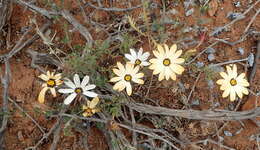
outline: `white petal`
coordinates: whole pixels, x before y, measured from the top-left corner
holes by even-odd
[[[68,105],[74,100],[77,95],[76,93],[74,93],[70,94],[64,101],[64,104],[67,105]]]
[[[43,74],[42,74],[39,76],[38,77],[45,81],[48,81],[49,79],[49,77],[47,75]]]
[[[76,87],[80,87],[80,79],[78,74],[75,74],[73,79]]]
[[[94,92],[89,91],[85,91],[82,93],[86,96],[91,97],[97,97],[99,95]]]
[[[140,64],[143,66],[149,66],[151,64],[145,61]]]
[[[140,58],[142,56],[143,50],[144,49],[140,48],[137,54],[137,57]]]
[[[117,82],[121,80],[123,78],[119,77],[114,77],[110,79],[110,82]]]
[[[75,85],[71,80],[67,79],[68,80],[64,82],[65,84],[66,85],[71,88],[74,89],[77,87]]]
[[[222,95],[223,98],[226,98],[230,93],[230,88],[226,88],[228,89],[225,89]]]
[[[145,52],[141,57],[142,62],[143,61],[147,60],[150,55],[150,53],[149,52]]]
[[[233,71],[232,69],[233,73],[233,78],[236,78],[237,76],[237,67],[235,63],[233,66]]]
[[[61,93],[65,94],[69,93],[73,93],[74,91],[74,89],[59,89],[58,92]]]
[[[85,88],[82,87],[84,91],[91,90],[95,88],[97,86],[93,84],[91,84],[84,87]]]
[[[234,86],[234,89],[239,98],[242,99],[243,96],[242,89],[240,86],[236,86],[235,88]]]
[[[131,55],[135,58],[137,58],[137,55],[134,49],[130,49],[130,51]]]
[[[170,48],[171,53],[174,53],[177,49],[177,45],[175,44],[173,44]]]
[[[125,54],[125,57],[132,62],[134,60],[136,59],[131,55],[129,54]]]
[[[84,87],[88,84],[89,80],[89,76],[86,75],[86,77],[85,75],[81,83],[81,87]]]
[[[121,91],[125,88],[125,84],[124,83],[126,82],[122,81],[120,81],[116,83],[113,87],[113,89],[120,92]]]

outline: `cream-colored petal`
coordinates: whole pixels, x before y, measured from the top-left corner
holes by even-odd
[[[159,76],[158,80],[161,81],[165,78],[165,75],[164,70],[162,70],[159,75]]]
[[[229,88],[225,90],[224,91],[222,95],[223,98],[226,98],[230,93],[230,88]]]
[[[174,73],[172,73],[170,77],[171,77],[172,80],[176,80],[176,74]]]
[[[126,71],[127,75],[128,74],[132,72],[133,72],[134,68],[134,64],[128,63],[126,65],[126,69],[125,67]],[[138,68],[136,69],[140,70]],[[140,66],[136,66],[138,67]]]
[[[240,87],[241,86],[237,86],[235,87],[234,88],[234,89],[239,98],[242,99],[243,95],[242,90]]]
[[[136,78],[132,78],[132,81],[139,84],[144,84],[144,81],[141,79]]]
[[[170,49],[170,50],[173,54],[177,49],[177,45],[175,44],[173,44]]]
[[[165,52],[167,53],[165,54],[169,54],[170,52],[170,50],[167,44],[163,44]]]
[[[53,78],[54,76],[54,72],[51,72],[50,76]]]
[[[50,71],[47,71],[47,76],[50,77],[51,76]]]
[[[229,82],[224,81],[222,85],[220,86],[220,90],[225,90],[231,88],[231,86]]]
[[[113,72],[118,76],[124,76],[125,71],[124,73],[122,70],[116,69],[115,69],[114,67]]]
[[[157,63],[158,61],[158,59],[152,58],[154,59],[150,59],[149,62],[153,64]]]
[[[220,72],[220,74],[223,78],[227,80],[228,79],[229,79],[228,75],[224,72]]]
[[[165,68],[165,76],[166,80],[169,80],[172,73],[173,73],[169,67]]]
[[[236,98],[236,93],[234,89],[232,87],[230,90],[230,101],[234,101]]]
[[[179,59],[175,59],[173,62],[173,63],[180,64],[184,63],[185,61],[185,59],[181,58],[177,58]]]
[[[126,82],[122,81],[120,81],[116,83],[113,87],[113,89],[120,92],[121,91],[125,88],[125,84],[124,83]]]
[[[120,71],[124,72],[125,70],[124,66],[119,62],[117,62],[117,67],[118,67]]]
[[[44,74],[42,74],[38,76],[39,78],[45,81],[48,81],[49,79],[49,77]]]
[[[163,49],[162,45],[158,44],[157,46],[158,52],[159,50],[160,57],[163,56],[165,56],[164,47]]]
[[[48,87],[44,87],[40,92],[38,98],[38,100],[40,103],[44,103],[45,100],[45,96],[46,92],[49,88]]]
[[[83,110],[87,109],[90,104],[90,102],[91,101],[87,100],[87,105],[88,106],[84,105],[82,107]]]
[[[158,51],[154,50],[153,53],[156,58],[161,58],[162,57]]]
[[[229,76],[231,77],[229,78],[233,78],[233,72],[230,66],[228,64],[226,67],[228,75]]]
[[[245,79],[239,79],[241,80],[237,80],[237,84],[241,86],[247,87],[250,86],[249,82]]]
[[[138,72],[140,68],[140,66],[138,66],[134,67],[134,68],[131,72],[131,74],[132,76]]]
[[[112,78],[111,78],[109,82],[117,82],[121,80],[123,78],[121,77],[114,77]]]
[[[177,50],[173,58],[176,59],[180,57],[182,53],[182,50],[178,50],[178,52]]]
[[[61,85],[63,82],[62,80],[55,80],[57,86]]]
[[[51,93],[53,96],[54,97],[58,96],[56,95],[56,91],[55,88],[50,88]]]
[[[250,94],[249,93],[248,89],[244,87],[241,87],[242,93],[246,95]]]
[[[221,85],[226,81],[224,79],[219,79],[219,81],[218,79],[216,83],[219,85]]]
[[[245,73],[241,73],[236,79],[236,80],[240,80],[245,78]]]
[[[141,78],[144,77],[144,73],[138,73],[133,77],[137,78]]]
[[[128,81],[126,84],[126,90],[128,95],[130,96],[132,93],[132,87],[130,83]]]
[[[89,106],[91,109],[95,108],[96,106],[99,102],[99,98],[97,97],[96,97],[92,99]]]
[[[175,73],[180,75],[181,74],[183,73],[184,69],[185,68],[180,65],[176,64],[171,64],[170,66],[171,70],[175,72]]]
[[[58,74],[54,75],[53,79],[58,80],[62,78],[61,74],[62,75],[61,73]]]

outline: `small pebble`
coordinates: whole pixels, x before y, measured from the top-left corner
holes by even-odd
[[[240,55],[244,55],[244,49],[240,47],[239,47],[237,51],[238,51]]]
[[[191,27],[187,27],[183,29],[183,33],[187,33],[193,30],[193,28]]]
[[[196,99],[192,101],[191,104],[195,106],[201,105],[200,104],[200,103],[199,99]]]
[[[220,143],[221,142],[225,140],[224,139],[222,136],[218,136],[219,138]]]
[[[194,12],[194,8],[189,9],[188,12],[187,10],[185,14],[187,17],[193,14]]]
[[[217,51],[213,48],[210,47],[206,49],[206,53],[209,54],[213,54]]]
[[[198,61],[195,65],[197,66],[195,67],[201,68],[205,65],[203,64],[205,63],[201,62]]]
[[[186,91],[185,90],[185,86],[182,84],[184,83],[178,82],[178,85],[182,92]]]
[[[236,108],[235,107],[233,103],[229,103],[231,104],[228,104],[228,109],[232,111]]]
[[[241,7],[241,2],[239,1],[235,2],[234,1],[234,6],[238,8],[239,7]]]
[[[228,19],[233,20],[241,17],[242,18],[246,17],[245,16],[241,14],[243,13],[235,13],[229,12],[227,16]]]
[[[214,84],[213,80],[208,80],[208,82],[207,83],[209,88],[212,89],[214,88]]]
[[[167,13],[173,14],[171,15],[175,15],[179,13],[177,10],[173,8],[174,9],[172,9]]]
[[[226,136],[230,136],[230,137],[234,135],[232,133],[228,131],[224,131],[224,133]]]
[[[18,137],[19,142],[20,141],[24,141],[24,138],[22,134],[22,131],[18,131],[17,135]]]
[[[211,61],[215,60],[215,58],[214,54],[209,54],[208,56],[208,60]]]
[[[215,103],[214,104],[214,108],[219,107],[221,105],[219,104],[221,103],[217,102]]]
[[[250,53],[248,57],[248,63],[250,67],[252,67],[254,63],[254,54],[252,53]]]

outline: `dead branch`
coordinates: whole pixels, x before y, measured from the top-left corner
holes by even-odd
[[[252,17],[249,23],[244,31],[244,33],[246,33],[252,24],[253,23],[260,12],[260,10],[259,8],[253,17]]]
[[[3,90],[2,101],[3,99],[2,106],[2,110],[3,114],[2,123],[0,130],[0,145],[3,145],[5,129],[6,129],[7,125],[9,112],[8,107],[8,91],[10,79],[10,66],[8,58],[6,61],[5,59],[5,70],[4,77],[1,77],[1,81],[3,86]]]
[[[13,100],[9,97],[8,100],[11,102],[22,112],[36,125],[43,134],[45,134],[44,129],[39,125],[37,121],[36,121],[25,111],[24,110],[21,106],[18,105],[20,104],[18,104]]]
[[[2,1],[0,3],[0,31],[1,31],[6,22],[9,12],[10,1],[6,0]]]
[[[89,2],[86,2],[85,5],[87,5],[91,7],[99,10],[109,11],[122,12],[129,11],[139,8],[143,7],[142,6],[142,4],[129,8],[116,8],[112,7],[108,8],[100,7],[96,6]]]
[[[258,40],[257,43],[257,50],[254,61],[253,67],[249,77],[249,81],[251,84],[255,76],[257,68],[258,62],[259,64],[260,54],[260,40]]]
[[[68,22],[74,26],[74,28],[78,30],[85,38],[90,45],[90,47],[93,43],[93,39],[90,33],[87,29],[87,28],[80,24],[67,10],[63,10],[62,9],[61,14]]]
[[[190,110],[169,109],[171,108],[159,107],[145,104],[137,103],[130,102],[126,104],[128,105],[127,106],[141,113],[146,113],[150,114],[163,115],[179,117],[195,120],[242,120],[254,118],[260,115],[260,107],[251,110],[238,112],[222,110],[201,110],[203,111],[188,109]]]

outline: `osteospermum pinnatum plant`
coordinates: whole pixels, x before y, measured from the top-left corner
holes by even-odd
[[[133,65],[145,66],[149,66],[150,63],[147,61],[150,55],[150,53],[148,52],[144,52],[143,54],[143,47],[142,49],[141,47],[137,53],[134,49],[130,49],[130,54],[125,54],[125,57],[130,61],[127,63],[135,64]]]
[[[116,82],[116,83],[113,87],[113,89],[119,91],[119,92],[125,89],[126,87],[127,94],[130,96],[132,93],[132,87],[131,83],[134,82],[138,84],[144,84],[144,81],[140,78],[143,78],[144,74],[142,73],[138,73],[140,68],[139,66],[135,66],[134,64],[127,63],[125,66],[123,65],[119,62],[117,62],[117,68],[114,68],[113,71],[117,76],[118,77],[112,77],[114,78],[110,79],[110,82]]]
[[[227,73],[225,72],[220,72],[220,76],[221,75],[223,79],[219,79],[216,83],[220,85],[220,90],[224,91],[222,95],[223,98],[225,98],[229,96],[230,94],[230,101],[234,101],[236,99],[236,95],[240,98],[242,99],[243,95],[248,95],[249,93],[247,87],[249,87],[249,83],[245,77],[245,73],[241,73],[239,76],[237,72],[237,68],[236,64],[232,64],[234,65],[227,65],[226,67]]]
[[[153,53],[156,58],[154,58],[150,59],[151,66],[150,64],[149,69],[153,70],[153,74],[159,74],[158,80],[161,81],[164,79],[168,80],[171,78],[172,80],[176,80],[176,74],[180,75],[183,73],[184,69],[180,64],[184,63],[185,60],[182,58],[180,58],[181,54],[182,54],[182,50],[177,50],[177,45],[175,44],[173,44],[169,49],[168,45],[164,44],[162,45],[158,44],[157,46],[157,50],[154,50]]]
[[[44,103],[45,99],[46,92],[49,90],[50,90],[52,95],[54,96],[52,97],[56,97],[56,90],[57,86],[61,85],[62,83],[61,77],[62,78],[61,74],[56,74],[53,72],[47,71],[47,73],[46,74],[42,74],[39,76],[37,76],[45,82],[42,85],[43,88],[41,90],[38,97],[38,101],[41,103]]]
[[[66,80],[68,81],[64,81],[65,85],[69,88],[61,89],[59,89],[58,92],[61,93],[65,94],[69,94],[65,100],[64,99],[64,104],[67,105],[68,105],[75,99],[77,95],[82,95],[93,98],[99,96],[95,92],[89,91],[92,90],[97,86],[93,84],[88,84],[89,82],[89,76],[85,75],[81,83],[80,80],[80,79],[78,74],[75,74],[73,80],[75,82],[73,82],[69,79]]]

